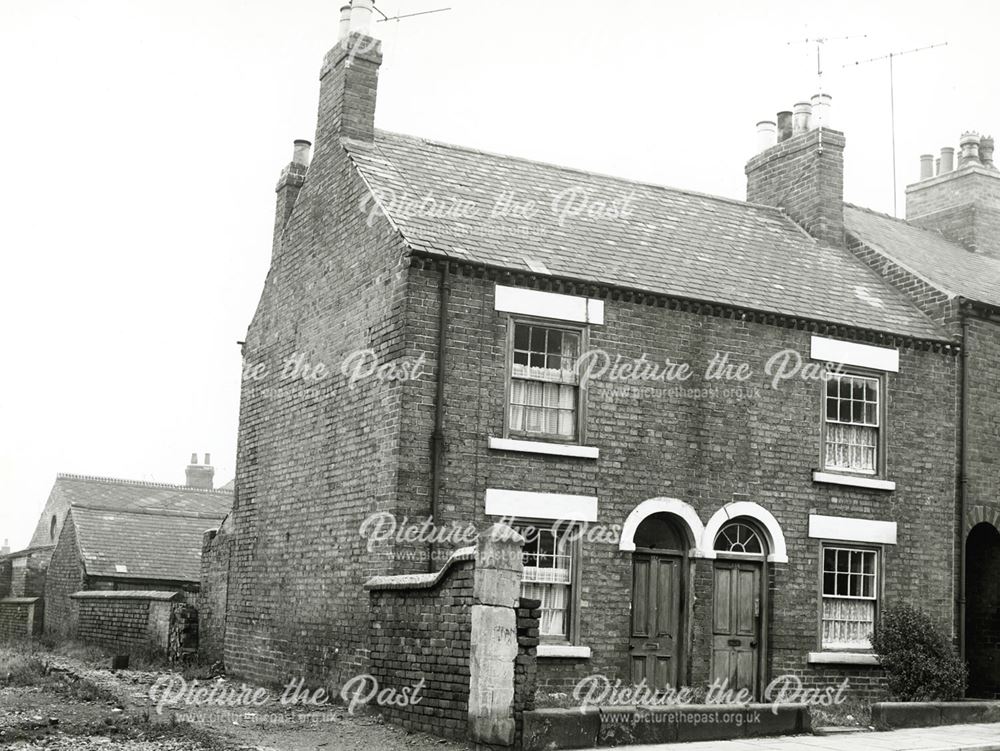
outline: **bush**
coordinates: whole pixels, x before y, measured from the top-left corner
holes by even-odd
[[[897,701],[954,701],[963,698],[967,680],[967,667],[958,655],[946,634],[928,614],[908,606],[886,607],[871,642],[886,674],[890,698]]]

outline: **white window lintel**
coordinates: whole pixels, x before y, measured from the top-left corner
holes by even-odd
[[[812,359],[827,362],[844,364],[890,372],[899,372],[899,351],[894,349],[832,339],[813,335],[811,339],[811,351],[810,355]]]
[[[892,544],[897,544],[897,522],[878,521],[860,518],[827,516],[811,514],[809,518],[809,537],[813,538],[865,543]]]
[[[579,323],[586,323],[599,325],[604,323],[604,300],[523,288],[506,286],[497,284],[495,288],[495,310],[505,312]]]
[[[594,496],[573,495],[511,490],[490,488],[486,490],[485,503],[486,514],[494,516],[593,522],[597,521],[598,498]]]

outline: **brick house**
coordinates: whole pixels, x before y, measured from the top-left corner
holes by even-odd
[[[66,637],[75,634],[76,614],[71,594],[89,590],[143,590],[196,593],[200,585],[201,540],[205,530],[219,525],[232,503],[232,491],[212,489],[207,457],[204,465],[193,461],[189,469],[187,486],[62,474],[58,475],[38,528],[58,528],[57,543],[51,551],[44,583],[45,633]]]
[[[816,686],[849,678],[854,691],[877,691],[880,675],[866,640],[882,606],[917,603],[954,632],[961,577],[957,542],[960,339],[950,321],[928,309],[863,259],[854,208],[843,204],[844,135],[800,114],[747,165],[748,203],[649,185],[377,130],[373,127],[381,47],[361,30],[345,35],[323,61],[315,153],[301,140],[279,180],[271,267],[245,341],[235,501],[225,526],[205,541],[202,578],[228,671],[267,682],[299,675],[336,685],[366,668],[369,609],[363,585],[373,575],[437,570],[455,545],[395,534],[374,540],[363,525],[379,513],[400,523],[432,517],[437,529],[508,521],[528,534],[525,595],[543,601],[538,680],[550,690],[566,691],[587,674],[660,685],[703,685],[720,677],[760,695],[770,678],[791,673]]]
[[[958,443],[959,453],[957,551],[965,551],[958,563],[958,633],[962,651],[970,666],[969,695],[1000,697],[1000,444],[1000,174],[993,162],[993,139],[968,132],[962,136],[957,166],[953,147],[942,148],[941,159],[923,155],[921,179],[907,188],[906,222],[849,205],[844,212],[850,249],[962,342],[961,370],[958,397],[961,427]]]

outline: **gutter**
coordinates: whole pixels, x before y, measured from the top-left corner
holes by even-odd
[[[434,421],[434,428],[431,439],[431,482],[430,515],[432,521],[437,524],[440,505],[441,489],[443,479],[444,435],[444,406],[445,376],[447,360],[447,349],[446,344],[451,286],[447,262],[440,264],[438,331],[437,339],[438,353]],[[433,536],[428,545],[428,571],[433,572],[437,570],[435,565]]]

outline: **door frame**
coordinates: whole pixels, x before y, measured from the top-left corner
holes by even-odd
[[[630,556],[629,607],[629,618],[628,633],[630,642],[633,624],[634,602],[632,594],[635,590],[635,569],[634,562],[636,554],[680,559],[681,564],[679,602],[679,622],[677,628],[680,642],[677,654],[678,665],[677,680],[680,685],[673,688],[690,684],[690,667],[688,663],[690,638],[689,627],[692,622],[690,610],[692,606],[689,594],[694,589],[690,580],[691,568],[689,551],[664,548],[654,548],[636,547]],[[631,658],[628,662],[629,681],[632,680]]]
[[[716,561],[741,561],[752,562],[760,564],[760,612],[758,626],[759,632],[757,662],[757,678],[753,687],[755,700],[761,700],[764,688],[769,682],[768,662],[767,658],[769,643],[769,624],[770,620],[769,603],[769,569],[766,549],[764,554],[752,554],[716,551],[716,558],[712,561],[713,575],[712,579],[713,583],[712,595],[714,604],[716,593],[714,585],[714,571]],[[712,654],[709,669],[709,677],[714,672],[714,654]],[[766,538],[758,531],[763,544],[767,545]]]

